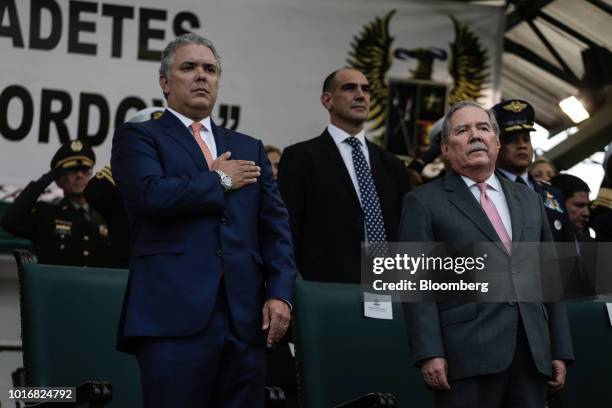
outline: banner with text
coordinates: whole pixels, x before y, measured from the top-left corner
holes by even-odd
[[[388,100],[389,79],[424,80],[447,85],[450,100],[472,97],[488,106],[497,99],[504,16],[504,8],[437,1],[295,0],[174,0],[118,0],[111,2],[84,0],[0,0],[0,48],[3,60],[0,81],[0,185],[23,186],[49,169],[49,161],[61,142],[81,138],[93,144],[98,159],[96,170],[109,162],[113,129],[138,110],[165,103],[158,84],[159,53],[170,39],[185,32],[196,32],[212,40],[222,56],[223,71],[218,100],[212,115],[217,124],[238,130],[280,147],[316,136],[327,125],[328,115],[318,101],[323,78],[336,68],[347,65],[360,67],[368,76],[373,91],[370,135],[383,134],[387,117],[393,106]],[[425,101],[440,102],[433,96]]]

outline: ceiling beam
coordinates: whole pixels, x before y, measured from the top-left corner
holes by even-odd
[[[511,0],[510,3],[514,4],[515,10],[506,16],[506,22],[505,31],[508,32],[517,25],[526,20],[532,19],[536,17],[540,10],[553,1],[553,0],[522,1],[517,0]]]
[[[598,47],[599,45],[592,40],[573,29],[557,19],[542,11],[538,12],[538,17],[549,23],[554,26],[568,34],[572,36],[586,45],[590,47]]]
[[[604,1],[600,0],[586,0],[590,3],[602,10],[610,15],[612,15],[612,8],[609,4]]]
[[[567,76],[572,78],[577,81],[580,82],[580,81],[568,65],[563,58],[557,51],[544,34],[537,26],[533,20],[526,21],[532,30],[548,50],[553,56],[561,67]]]
[[[543,70],[575,87],[579,88],[582,82],[572,74],[570,75],[562,69],[551,63],[532,51],[526,47],[508,38],[504,38],[504,51],[514,54]]]
[[[570,168],[596,152],[601,150],[612,141],[612,115],[609,114],[612,110],[612,84],[605,87],[606,97],[606,102],[597,110],[593,116],[585,121],[584,124],[579,126],[579,131],[561,143],[545,153],[545,157],[549,160],[554,163],[556,167],[563,170]]]

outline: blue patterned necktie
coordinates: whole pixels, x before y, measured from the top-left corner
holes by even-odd
[[[369,243],[386,242],[386,235],[379,198],[374,184],[372,174],[361,147],[361,141],[355,137],[351,136],[343,140],[351,146],[353,163],[356,172],[361,202],[365,217],[366,234],[366,238]]]

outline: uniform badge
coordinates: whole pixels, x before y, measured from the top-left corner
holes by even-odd
[[[106,238],[108,235],[108,229],[106,225],[102,224],[99,227],[99,232],[102,237]]]
[[[544,206],[560,213],[563,213],[563,209],[561,207],[559,203],[556,199],[553,194],[547,191],[545,191],[546,195],[546,199],[544,201]]]
[[[562,224],[560,220],[559,219],[555,219],[554,224],[553,222],[554,228],[558,231],[560,231],[562,228]]]
[[[83,145],[81,141],[77,140],[76,140],[71,143],[70,147],[73,152],[79,152],[83,149]]]
[[[69,235],[71,234],[71,230],[72,222],[56,219],[55,222],[55,233],[61,235]]]
[[[503,109],[516,113],[519,113],[523,111],[527,106],[527,104],[521,102],[516,100],[513,100],[512,102],[503,106]]]

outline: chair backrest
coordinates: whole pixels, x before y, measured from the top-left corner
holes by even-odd
[[[432,406],[431,393],[427,391],[419,372],[410,362],[407,336],[401,304],[393,303],[393,320],[383,320],[364,317],[361,286],[357,284],[344,284],[298,281],[296,287],[295,310],[295,337],[299,396],[304,408],[328,408],[371,392],[393,393],[397,399],[397,406],[426,408]]]
[[[575,355],[575,362],[568,368],[567,395],[573,406],[598,407],[612,407],[612,394],[609,389],[612,384],[612,327],[605,303],[599,302],[581,301],[583,302],[566,302],[570,324]]]
[[[113,397],[109,407],[142,407],[138,367],[134,357],[114,350],[122,300],[128,276],[127,270],[43,265],[25,262],[19,270],[21,303],[23,353],[27,386],[75,386],[90,380],[111,381],[113,389]]]
[[[9,233],[0,226],[0,253],[10,253],[16,248],[31,248],[32,246],[31,242],[28,240],[15,237]],[[11,203],[0,201],[0,220],[3,218],[7,208]]]

